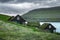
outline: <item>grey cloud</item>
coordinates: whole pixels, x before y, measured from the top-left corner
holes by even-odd
[[[10,2],[11,1],[15,1],[13,0],[0,0],[1,3]]]
[[[60,0],[57,0],[49,3],[45,3],[44,5],[55,6],[60,6]]]
[[[3,6],[0,6],[0,13],[4,13],[11,14],[21,14],[25,12],[27,10],[25,9],[17,9],[5,6],[1,5]]]
[[[48,0],[0,0],[1,3],[5,3],[10,2],[10,1],[14,3],[14,2],[17,3],[29,2],[35,2],[39,1],[37,2],[46,1]]]
[[[1,3],[16,3],[14,4],[19,3],[25,3],[23,2],[32,3],[37,3],[41,5],[45,5],[52,6],[59,5],[60,7],[60,0],[56,0],[56,3],[55,0],[0,0]],[[54,1],[49,3],[48,2],[48,1]]]
[[[52,6],[60,6],[60,0],[17,0],[16,3],[20,3],[27,2],[33,3],[31,2],[36,3],[37,3],[41,5],[45,5]]]
[[[17,2],[32,2],[39,1],[43,1],[41,0],[17,0]]]
[[[45,6],[51,6],[49,7],[54,6],[60,6],[60,0],[55,0],[57,1],[52,0],[54,1],[50,0],[0,0],[0,13],[5,13],[14,14],[12,13],[18,14],[16,13],[20,14],[24,13],[31,9],[35,9],[42,6],[44,7]],[[26,9],[19,8],[19,10],[17,7],[13,8],[12,5],[9,6],[10,2],[12,4],[16,4],[17,6],[17,4],[26,3],[24,2],[29,3],[34,3],[34,5],[39,4],[39,6],[32,7],[32,8],[28,9],[24,8]],[[6,2],[6,6],[5,4]],[[26,7],[28,7],[27,5]],[[48,3],[48,1],[49,1],[49,2]],[[51,1],[53,2],[50,2]],[[21,5],[20,4],[20,6],[21,6]],[[11,6],[11,7],[10,8],[10,6]],[[23,6],[22,5],[22,7],[23,7]]]

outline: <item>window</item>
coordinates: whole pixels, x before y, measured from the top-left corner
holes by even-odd
[[[52,30],[55,32],[56,32],[56,30]]]
[[[21,18],[17,17],[17,21],[18,20]]]
[[[49,25],[49,28],[51,28],[51,25]]]

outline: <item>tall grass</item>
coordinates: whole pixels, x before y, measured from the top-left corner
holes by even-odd
[[[58,35],[45,32],[38,32],[33,30],[33,29],[26,27],[25,27],[22,25],[17,25],[10,23],[2,21],[0,21],[0,39],[3,40],[60,40],[60,36]]]

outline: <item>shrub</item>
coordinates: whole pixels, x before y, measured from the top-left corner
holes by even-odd
[[[28,22],[27,26],[35,27],[39,28],[40,26],[39,22]]]

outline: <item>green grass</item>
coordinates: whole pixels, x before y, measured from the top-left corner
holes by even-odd
[[[10,18],[6,16],[8,15],[1,15],[0,20],[1,18],[0,23],[0,40],[60,40],[60,35],[59,35],[52,33],[45,32],[41,31],[39,31],[36,29],[30,26],[23,25],[12,22],[7,21],[8,18]],[[3,17],[3,18],[2,19],[2,17]],[[4,19],[5,18],[7,19]]]
[[[33,29],[26,27],[25,27],[22,25],[17,25],[9,23],[2,21],[0,21],[0,38],[4,40],[60,40],[60,36],[58,35],[45,32],[38,32],[33,30]]]
[[[0,14],[0,20],[7,21],[10,17],[10,16]]]

